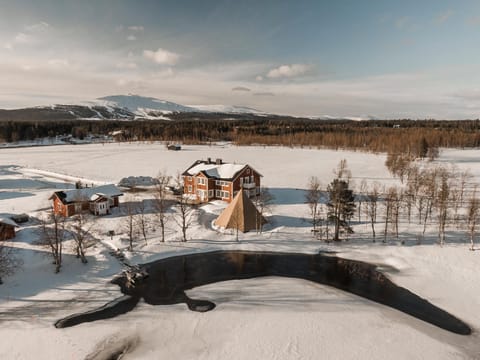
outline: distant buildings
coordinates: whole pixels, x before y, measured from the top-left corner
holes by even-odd
[[[212,161],[209,157],[207,160],[198,160],[194,163],[182,174],[184,187],[184,193],[193,197],[199,202],[204,203],[215,199],[219,199],[230,203],[239,190],[243,189],[247,196],[251,197],[259,194],[260,188],[260,183],[262,175],[247,164],[240,164],[224,163],[221,158]]]

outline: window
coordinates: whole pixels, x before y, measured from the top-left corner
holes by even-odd
[[[252,174],[250,177],[250,182],[253,183],[254,183],[254,177]]]
[[[240,178],[240,186],[242,186],[244,181],[244,178]]]
[[[188,192],[191,193],[192,191],[192,186],[190,185],[188,185]]]
[[[228,191],[216,190],[216,197],[219,198],[228,198],[230,197],[230,193]]]
[[[213,197],[213,190],[208,190],[208,197],[211,198]]]
[[[246,174],[250,174],[250,169],[248,168],[247,167]]]
[[[221,182],[222,183],[220,180],[216,180],[215,183],[216,186],[221,186]]]
[[[192,181],[192,177],[190,176],[188,176],[187,179],[188,181]]]
[[[199,178],[197,178],[197,183],[201,185],[205,185],[206,183],[206,179],[201,177]]]

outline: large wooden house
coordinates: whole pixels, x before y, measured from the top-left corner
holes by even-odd
[[[114,185],[110,184],[101,186],[88,188],[76,189],[64,191],[56,191],[50,198],[54,204],[52,204],[54,213],[61,215],[65,217],[69,217],[82,212],[89,211],[96,215],[106,215],[110,213],[110,209],[119,206],[119,197],[124,194]]]
[[[190,196],[200,203],[204,203],[216,199],[222,200],[230,203],[240,189],[244,189],[244,192],[250,197],[258,195],[260,191],[260,183],[262,175],[255,170],[248,164],[240,164],[224,163],[221,158],[212,161],[209,157],[207,160],[198,160],[194,163],[182,174],[184,187],[184,194]]]
[[[18,226],[14,221],[8,218],[0,218],[0,241],[8,240],[14,238],[16,235],[15,230]]]

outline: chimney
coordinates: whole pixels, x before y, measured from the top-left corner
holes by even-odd
[[[212,162],[210,157],[208,157],[207,160],[207,164],[211,164]]]
[[[221,165],[222,163],[222,159],[221,158],[217,158],[216,161],[216,165]]]

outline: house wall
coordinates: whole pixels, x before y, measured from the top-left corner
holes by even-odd
[[[249,183],[251,183],[251,177],[253,174],[254,179],[253,179],[255,184],[254,188],[258,190],[260,188],[261,184],[261,177],[259,173],[258,173],[248,166],[235,178],[235,179],[233,183],[233,190],[235,195],[242,187],[240,178],[246,179],[244,178],[248,176],[249,180]],[[249,190],[253,190],[253,187],[248,189]]]
[[[195,194],[195,181],[193,176],[183,176],[184,188],[184,194]],[[191,186],[191,190],[189,192],[189,186]]]
[[[15,237],[15,229],[13,226],[6,224],[0,224],[0,240],[6,240],[11,239]]]
[[[53,199],[53,210],[55,214],[61,215],[65,217],[69,216],[68,213],[68,205],[64,205],[61,201],[56,195]]]
[[[220,180],[228,184],[222,185],[216,185],[216,179],[211,179],[207,178],[202,174],[196,177],[194,176],[183,176],[184,186],[184,193],[187,194],[194,195],[198,201],[201,201],[196,190],[205,190],[203,191],[213,190],[213,198],[206,197],[202,202],[207,202],[213,199],[217,199],[225,201],[229,203],[233,200],[234,195],[240,190],[241,186],[240,178],[244,178],[248,176],[250,184],[251,177],[253,174],[253,182],[255,185],[248,189],[257,191],[260,187],[261,176],[250,167],[246,166],[237,176],[233,182],[231,181]],[[225,198],[217,195],[217,190],[228,192],[229,196]],[[199,184],[197,178],[202,178],[206,179],[206,184]]]

